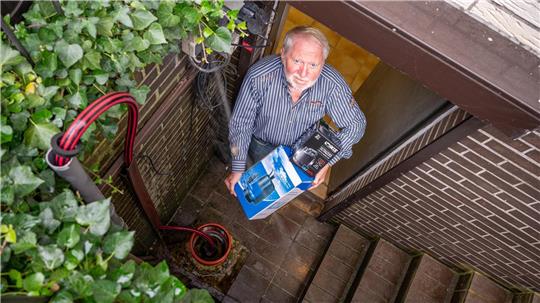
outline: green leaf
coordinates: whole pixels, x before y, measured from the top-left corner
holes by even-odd
[[[58,219],[62,221],[67,221],[74,220],[78,212],[79,208],[77,201],[73,193],[69,190],[65,190],[61,194],[57,195],[54,199],[50,201],[50,207],[52,208],[54,216]]]
[[[110,217],[109,215],[104,217],[101,221],[97,222],[94,224],[90,225],[89,232],[94,235],[99,236],[103,236],[109,230],[110,224]]]
[[[87,32],[91,37],[95,39],[97,34],[97,30],[96,25],[99,20],[100,19],[95,17],[91,17],[86,20],[82,21],[83,25]]]
[[[183,21],[187,26],[188,27],[195,26],[199,23],[202,16],[200,12],[195,8],[191,6],[185,6],[182,11],[183,15]]]
[[[6,125],[2,123],[0,126],[0,130],[1,136],[0,135],[1,141],[1,143],[11,142],[13,137],[13,130],[11,126],[7,125]]]
[[[38,36],[42,42],[49,43],[55,41],[57,38],[55,33],[53,30],[46,28],[40,28],[38,31]]]
[[[4,224],[12,224],[17,231],[20,232],[29,230],[40,223],[39,217],[30,214],[25,212],[21,212],[14,214],[10,213],[4,217]]]
[[[145,103],[147,95],[150,91],[150,87],[146,85],[144,85],[138,88],[131,88],[129,91],[132,96],[136,99],[137,103],[141,104],[142,105]]]
[[[47,78],[52,77],[57,69],[58,68],[57,57],[56,53],[45,50],[41,54],[41,59],[37,62],[36,67],[36,72],[42,76],[42,77]]]
[[[23,111],[23,112],[11,114],[10,119],[10,121],[14,129],[18,131],[24,131],[27,127],[28,117],[29,119],[30,115],[27,111]]]
[[[29,194],[35,190],[38,186],[44,182],[44,181],[34,175],[30,167],[28,166],[17,166],[12,168],[9,172],[9,176],[14,184],[14,191],[17,196],[21,197]]]
[[[40,272],[37,272],[27,276],[23,281],[23,287],[26,291],[30,292],[35,291],[39,291],[43,285],[45,280],[45,278],[44,274]]]
[[[247,25],[246,21],[244,21],[240,22],[238,25],[237,23],[237,28],[241,30],[247,30]]]
[[[11,285],[13,285],[17,288],[22,288],[23,286],[23,282],[21,273],[18,270],[12,269],[8,272],[10,279],[15,283]]]
[[[42,193],[47,193],[51,194],[55,192],[55,187],[56,183],[55,174],[52,170],[47,168],[48,167],[46,162],[44,158],[34,158],[40,160],[40,162],[39,162],[35,160],[33,161],[35,166],[42,170],[39,174],[39,178],[45,181],[43,184],[41,184],[39,188]],[[39,165],[37,164],[40,163]]]
[[[182,298],[186,293],[186,288],[175,276],[170,276],[160,287],[159,291],[154,299],[153,297],[154,302],[158,302],[169,303],[178,302],[180,298]],[[196,302],[198,301],[193,301]]]
[[[2,254],[0,258],[1,263],[4,264],[8,263],[11,258],[12,252],[12,248],[10,246],[6,246],[4,249]]]
[[[132,51],[134,50],[138,52],[146,50],[150,45],[150,41],[144,39],[139,36],[135,36],[130,40],[126,42],[125,46],[125,50],[128,51]]]
[[[91,228],[89,230],[92,234],[100,236],[106,233],[110,225],[110,217],[109,212],[110,202],[110,198],[107,199],[93,202],[89,204],[80,207],[75,218],[78,223],[84,226],[88,226]]]
[[[68,44],[63,40],[56,43],[55,47],[55,51],[65,67],[69,67],[79,61],[83,56],[83,50],[80,45],[76,44]]]
[[[120,231],[106,236],[104,242],[103,249],[105,253],[110,254],[114,253],[114,257],[118,259],[122,259],[126,257],[132,249],[134,241],[134,231],[127,232],[129,231]]]
[[[215,32],[215,34],[211,36],[207,39],[207,43],[209,47],[216,51],[229,53],[231,49],[232,34],[231,33],[227,28],[222,26],[218,28]]]
[[[111,17],[102,17],[104,18],[100,18],[99,22],[97,24],[97,30],[98,34],[106,36],[110,36],[109,37],[113,35],[112,30],[112,29],[114,25],[114,19]]]
[[[97,70],[101,69],[101,64],[100,66],[101,59],[101,55],[99,52],[95,51],[92,50],[84,55],[84,61],[87,67],[91,68],[89,69]]]
[[[80,238],[79,233],[80,233],[80,229],[78,225],[74,224],[67,224],[60,232],[58,235],[57,244],[62,247],[72,248],[79,242]]]
[[[97,280],[93,285],[93,297],[97,302],[104,303],[113,303],[115,299],[121,291],[121,286],[114,282],[107,280]]]
[[[64,267],[69,270],[72,270],[76,268],[84,258],[84,254],[82,250],[76,249],[75,249],[68,251],[66,254],[66,259],[64,263]]]
[[[133,28],[136,30],[142,30],[146,28],[153,22],[157,20],[157,19],[153,14],[148,11],[144,10],[137,10],[131,14],[130,13],[130,17],[133,23]]]
[[[80,93],[80,91],[77,91],[67,99],[68,102],[71,108],[77,109],[81,109],[85,107],[84,105],[85,105],[82,97]]]
[[[127,303],[140,303],[141,301],[141,296],[140,292],[136,291],[122,290],[120,294],[118,295],[117,300],[118,302]]]
[[[44,108],[42,109],[37,111],[32,114],[31,118],[34,122],[39,123],[41,123],[48,122],[51,117],[52,117],[52,113],[46,108]]]
[[[188,302],[207,303],[213,303],[214,301],[210,294],[209,294],[207,290],[203,289],[190,289],[187,293],[185,297],[183,298],[182,302]]]
[[[65,279],[71,275],[73,273],[62,267],[60,267],[51,273],[48,280],[51,281],[58,282]]]
[[[0,193],[0,201],[5,204],[9,206],[10,204],[11,206],[14,201],[15,195],[14,193],[14,189],[12,185],[8,185],[7,186],[6,181],[3,177],[2,180],[2,185]]]
[[[204,42],[204,37],[198,37],[195,39],[195,43],[197,44],[201,44],[200,43]]]
[[[167,43],[166,39],[165,39],[163,31],[161,25],[158,23],[152,23],[149,28],[144,34],[144,38],[150,42],[150,44],[162,44]]]
[[[233,9],[235,10],[228,10],[226,14],[228,18],[233,20],[237,19],[237,18],[239,11],[238,9]]]
[[[166,281],[170,274],[169,275],[169,270],[166,262],[162,261],[157,265],[149,270],[147,279],[148,278],[154,286],[155,285],[159,285]]]
[[[42,150],[47,150],[50,146],[50,141],[52,137],[56,134],[60,132],[60,131],[54,124],[50,123],[34,123],[24,132],[24,143],[29,146],[38,148]]]
[[[62,250],[55,245],[50,245],[46,246],[38,246],[38,256],[48,270],[52,270],[60,266],[64,261],[64,255]]]
[[[26,231],[21,234],[19,234],[17,241],[17,242],[12,244],[11,247],[13,250],[14,254],[19,254],[29,249],[36,247],[37,241],[36,234],[30,231]]]
[[[46,101],[43,97],[36,94],[31,93],[26,95],[26,106],[29,108],[33,108],[38,107],[44,105]]]
[[[109,78],[109,74],[105,72],[97,71],[94,74],[95,79],[98,84],[103,85],[107,82]]]
[[[235,19],[231,19],[227,24],[226,28],[227,26],[227,30],[228,28],[232,33],[235,30],[236,24],[234,20]]]
[[[3,43],[0,43],[0,69],[4,69],[5,67],[4,66],[16,65],[25,61],[24,57],[21,56],[17,51],[12,49],[7,45]]]
[[[165,27],[172,27],[177,26],[180,22],[180,17],[173,14],[174,3],[168,1],[164,1],[160,3],[157,13],[158,20],[161,25]]]
[[[203,35],[206,39],[207,38],[212,35],[214,34],[214,32],[211,28],[207,27],[206,26],[203,30]]]
[[[50,86],[46,87],[40,84],[38,87],[38,94],[42,96],[46,101],[50,101],[52,97],[54,97],[56,94],[59,88],[58,86]]]
[[[9,228],[5,236],[5,241],[8,243],[16,243],[16,233],[14,229],[10,228]]]
[[[80,83],[82,78],[82,73],[81,69],[77,68],[75,69],[70,69],[69,72],[69,77],[71,80],[75,85],[79,86]],[[86,54],[85,57],[86,59],[86,56],[89,54]]]
[[[76,17],[81,15],[84,11],[78,7],[78,1],[67,1],[66,6],[65,4],[63,8],[65,16],[74,16]]]
[[[129,28],[133,28],[133,23],[130,17],[129,16],[129,8],[124,6],[121,6],[113,15],[115,16],[113,17],[115,21],[119,21],[121,23],[125,26]]]
[[[61,222],[55,219],[52,211],[51,208],[47,207],[41,211],[39,216],[41,223],[42,226],[48,230],[46,231],[50,234],[53,232],[60,226]]]
[[[92,286],[94,282],[93,278],[89,275],[84,275],[79,272],[75,271],[73,274],[68,277],[66,282],[67,288],[74,292],[77,297],[81,297],[83,298],[88,297],[92,295]]]
[[[74,302],[73,296],[70,293],[70,292],[64,289],[61,290],[53,296],[49,303],[70,303]]]
[[[125,263],[119,268],[114,271],[111,275],[111,279],[122,286],[123,287],[128,287],[131,283],[131,281],[135,273],[136,265],[134,261],[130,260]]]
[[[101,221],[109,215],[110,199],[109,198],[102,200],[93,202],[83,206],[79,207],[79,209],[76,217],[76,221],[83,226],[87,226]]]

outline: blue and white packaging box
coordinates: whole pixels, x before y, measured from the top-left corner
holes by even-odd
[[[235,192],[244,212],[249,220],[265,218],[289,202],[311,186],[313,179],[302,170],[293,164],[289,159],[292,154],[292,149],[284,146],[279,146],[265,157],[243,173],[239,181],[235,186]]]

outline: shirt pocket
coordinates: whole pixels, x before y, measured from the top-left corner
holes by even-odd
[[[305,105],[303,113],[301,113],[302,118],[301,121],[302,126],[305,128],[309,127],[321,119],[324,115],[325,111],[323,102],[319,101],[308,101]]]

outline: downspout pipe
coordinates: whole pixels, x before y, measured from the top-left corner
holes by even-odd
[[[105,199],[105,197],[93,181],[86,172],[79,160],[75,157],[70,158],[66,165],[60,166],[55,165],[54,163],[55,152],[53,152],[53,148],[50,148],[46,155],[46,161],[50,168],[59,176],[65,180],[77,191],[78,191],[84,201],[88,203]],[[111,221],[118,226],[127,227],[124,221],[116,212],[112,203],[110,206],[110,211]],[[51,139],[51,145],[53,145],[63,133],[59,133]]]
[[[103,113],[113,106],[123,103],[127,103],[129,109],[128,120],[128,129],[126,133],[126,138],[124,154],[124,160],[128,168],[132,160],[132,152],[137,126],[138,111],[137,104],[134,98],[127,93],[114,92],[103,96],[92,103],[77,116],[65,133],[60,133],[52,137],[51,142],[51,147],[46,155],[46,161],[51,169],[62,178],[69,182],[72,187],[79,192],[85,203],[106,199],[94,182],[88,175],[83,167],[76,157],[80,150],[79,140],[91,124]],[[112,222],[117,225],[127,227],[124,221],[116,212],[113,205],[111,205],[110,212]]]

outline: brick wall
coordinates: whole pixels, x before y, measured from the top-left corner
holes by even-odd
[[[163,222],[168,222],[183,198],[205,168],[212,153],[212,143],[215,132],[210,130],[212,114],[209,110],[200,107],[194,91],[194,81],[198,71],[192,67],[185,56],[181,54],[171,54],[164,58],[162,65],[152,65],[136,75],[138,82],[152,87],[146,102],[140,109],[139,124],[134,155],[139,164],[141,175]],[[125,116],[120,124],[118,134],[112,142],[105,140],[98,145],[86,163],[100,163],[101,170],[100,175],[105,178],[111,175],[113,179],[113,185],[122,190],[124,194],[112,193],[112,188],[103,185],[102,190],[107,197],[112,195],[113,203],[118,213],[126,222],[130,229],[136,231],[136,242],[134,254],[145,255],[157,237],[133,194],[129,190],[125,179],[121,173],[123,160],[122,156],[126,122]],[[150,162],[146,156],[151,157],[158,172],[151,167]]]
[[[491,126],[487,126],[456,143],[447,149],[336,215],[333,220],[371,235],[379,235],[407,249],[426,251],[444,262],[464,269],[474,268],[510,286],[531,288],[540,291],[540,178],[540,128],[515,140],[510,139]]]

